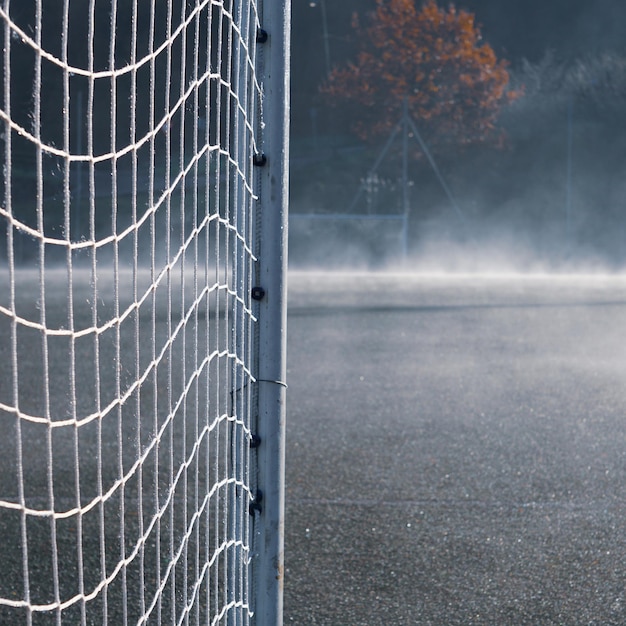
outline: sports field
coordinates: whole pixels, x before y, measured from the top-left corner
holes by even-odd
[[[626,282],[625,278],[520,276],[474,277],[302,273],[290,274],[285,623],[364,626],[398,624],[469,625],[626,624],[626,363]]]
[[[378,274],[291,273],[289,277],[285,622],[302,625],[477,624],[625,624],[626,533],[626,279],[617,277],[465,276]],[[177,331],[185,309],[179,282],[165,283],[116,329],[80,336],[80,332],[117,314],[105,297],[112,284],[102,277],[102,301],[94,308],[89,282],[75,276],[73,347],[68,334],[43,336],[36,328],[17,325],[20,420],[4,410],[0,448],[2,559],[1,596],[19,603],[28,574],[32,605],[66,601],[62,623],[100,622],[105,611],[110,623],[135,623],[144,614],[152,624],[201,619],[223,604],[221,530],[210,527],[227,495],[218,489],[207,499],[207,486],[221,482],[224,468],[201,460],[217,458],[226,430],[227,393],[204,420],[204,392],[229,376],[212,351],[226,346],[228,325],[212,295]],[[46,327],[68,330],[66,275],[49,273]],[[0,402],[9,407],[14,403],[12,324],[8,315],[0,316],[2,343]],[[19,319],[41,321],[38,277],[22,275],[15,301]],[[122,276],[118,306],[122,315],[133,298],[128,276]],[[1,623],[25,623],[25,610],[3,607]],[[38,612],[33,624],[56,623],[54,613]],[[118,387],[128,393],[125,402],[107,408]],[[50,510],[56,511],[56,551],[52,549]],[[139,389],[132,386],[137,371],[150,373]],[[190,373],[203,362],[198,387]],[[41,368],[45,346],[49,365],[46,379]],[[27,417],[50,416],[54,427]],[[202,572],[204,559],[215,557],[209,571]],[[30,513],[22,519],[21,497]],[[74,384],[69,378],[74,350]]]

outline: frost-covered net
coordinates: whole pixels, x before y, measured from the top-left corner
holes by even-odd
[[[249,295],[254,264],[253,226],[256,191],[253,162],[260,123],[258,8],[255,0],[3,0],[0,4],[2,48],[0,232],[0,624],[72,624],[247,623],[250,615],[248,571],[251,499],[250,442],[253,314]]]

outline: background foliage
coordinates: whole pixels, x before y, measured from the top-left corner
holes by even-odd
[[[409,115],[419,121],[420,131],[425,134],[431,144],[456,146],[489,141],[497,136],[496,124],[501,107],[519,94],[507,90],[509,79],[505,61],[497,59],[493,48],[483,41],[472,14],[454,7],[441,8],[432,0],[418,7],[413,0],[378,0],[375,11],[368,15],[364,26],[356,13],[352,24],[359,51],[355,60],[335,67],[322,87],[331,105],[341,110],[345,118],[351,120],[350,127],[362,139],[379,140],[388,136],[402,115],[403,101],[407,102]]]

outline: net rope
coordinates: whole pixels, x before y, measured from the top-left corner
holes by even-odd
[[[256,319],[250,294],[255,268],[257,187],[254,159],[262,127],[258,1],[254,0],[1,0],[3,80],[0,115],[3,168],[0,184],[0,522],[4,538],[0,550],[0,623],[113,624],[248,624],[254,615],[249,594],[254,479],[250,446],[254,416],[254,339]]]

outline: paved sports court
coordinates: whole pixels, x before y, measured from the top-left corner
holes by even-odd
[[[285,624],[364,625],[406,624],[467,625],[626,624],[626,427],[626,280],[594,278],[458,278],[387,275],[294,274],[290,276]]]

